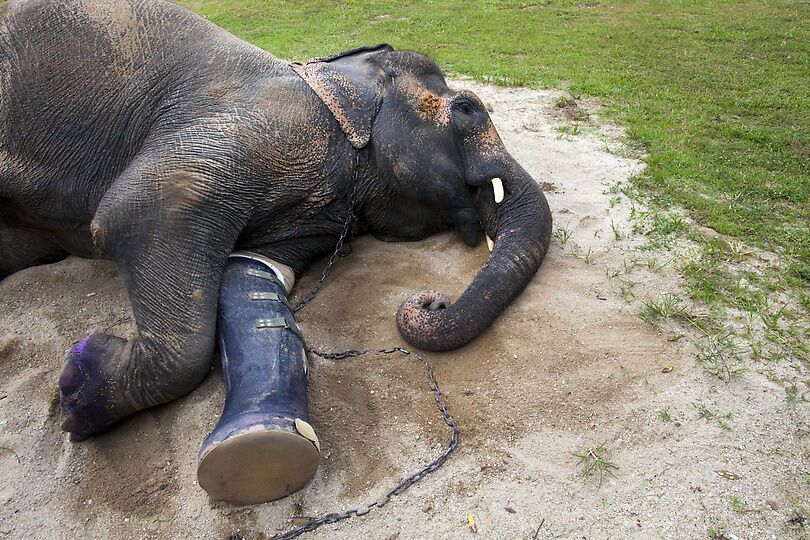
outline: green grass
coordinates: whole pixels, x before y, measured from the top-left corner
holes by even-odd
[[[697,221],[731,237],[787,254],[795,275],[810,280],[810,182],[808,172],[810,161],[810,3],[792,1],[708,1],[644,0],[615,2],[553,1],[419,1],[382,0],[273,2],[253,0],[183,2],[228,30],[282,57],[300,59],[323,55],[361,44],[388,42],[396,47],[421,51],[435,58],[446,70],[501,84],[565,87],[574,95],[600,96],[615,120],[627,126],[627,134],[649,153],[648,170],[637,182],[663,206],[682,205]]]
[[[663,318],[680,318],[688,321],[692,318],[682,305],[682,300],[676,296],[668,293],[663,295],[660,302],[650,300],[643,302],[638,314],[641,319],[648,323],[653,324]]]
[[[745,374],[743,350],[736,335],[729,330],[723,329],[717,332],[706,332],[699,338],[692,341],[696,349],[696,360],[701,365],[706,373],[714,376],[727,383],[734,378],[740,378]]]
[[[729,431],[731,428],[725,420],[730,420],[734,417],[732,413],[727,413],[723,415],[716,414],[707,407],[702,401],[698,401],[691,403],[697,412],[697,417],[708,422],[714,421],[722,430]]]
[[[594,477],[598,477],[598,484],[600,489],[606,476],[614,476],[614,471],[618,469],[618,466],[608,460],[606,457],[605,443],[602,443],[595,447],[587,449],[580,454],[574,454],[578,459],[578,463],[582,470],[583,476],[587,478]]]

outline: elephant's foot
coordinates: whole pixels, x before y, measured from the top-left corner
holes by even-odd
[[[91,334],[73,346],[66,357],[59,380],[61,408],[65,417],[61,427],[63,431],[70,432],[70,441],[80,441],[105,430],[136,411],[135,407],[126,401],[127,388],[122,388],[115,376],[115,366],[119,365],[125,352],[127,341],[117,337],[103,334]]]

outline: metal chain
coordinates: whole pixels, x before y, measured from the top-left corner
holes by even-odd
[[[328,360],[339,360],[364,356],[370,354],[374,356],[398,353],[413,357],[422,363],[424,373],[430,389],[434,394],[437,410],[441,413],[443,421],[452,431],[447,447],[427,465],[405,478],[382,497],[360,508],[325,514],[304,525],[296,527],[284,533],[277,534],[270,540],[289,540],[316,529],[322,525],[334,523],[353,517],[366,515],[374,509],[384,507],[393,496],[401,495],[412,485],[440,467],[457,447],[459,435],[458,427],[441,392],[432,369],[426,358],[401,347],[392,347],[376,350],[361,350],[353,349],[337,352],[325,352],[308,347],[306,351]],[[321,277],[293,308],[294,313],[306,306],[317,294],[337,260],[349,233],[354,214],[360,171],[360,152],[355,154],[355,164],[354,179],[349,201],[349,207],[342,231],[335,248],[323,270]],[[237,533],[228,540],[242,540],[241,534]]]
[[[352,190],[349,196],[349,207],[342,231],[338,239],[336,246],[323,270],[319,279],[295,306],[292,310],[293,313],[297,312],[309,303],[319,291],[330,271],[339,258],[345,241],[349,235],[351,224],[355,217],[354,212],[354,207],[359,184],[360,168],[360,152],[355,152],[353,185]]]
[[[324,352],[308,347],[308,351],[322,358],[330,360],[338,360],[363,356],[369,354],[374,355],[398,353],[408,356],[412,356],[422,363],[424,374],[427,379],[429,388],[433,391],[437,407],[445,424],[451,429],[451,436],[446,448],[426,466],[406,477],[379,499],[367,504],[363,507],[325,514],[304,525],[296,527],[284,533],[277,534],[270,540],[289,540],[316,529],[323,525],[335,523],[352,517],[365,515],[375,509],[381,508],[387,504],[393,496],[401,495],[412,485],[440,467],[457,447],[459,435],[457,423],[450,412],[445,399],[439,388],[433,370],[425,358],[402,347],[393,347],[377,350],[357,350],[353,349],[339,352]]]

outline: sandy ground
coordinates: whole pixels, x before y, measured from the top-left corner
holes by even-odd
[[[555,126],[572,125],[576,110],[554,106],[560,92],[483,87],[466,82],[494,109],[493,118],[508,148],[545,189],[558,226],[572,233],[566,246],[556,244],[528,289],[485,335],[460,351],[429,355],[461,430],[460,447],[448,463],[380,511],[310,533],[309,538],[588,538],[708,538],[711,530],[724,531],[727,539],[804,538],[805,531],[789,521],[796,509],[808,508],[808,403],[789,403],[771,367],[752,366],[745,378],[724,384],[698,368],[689,339],[675,340],[636,317],[637,302],[625,303],[605,270],[621,266],[634,253],[627,201],[611,207],[606,189],[640,171],[643,163],[618,155],[620,131],[591,116],[576,136],[562,136]],[[193,394],[172,404],[141,413],[108,434],[74,445],[60,432],[56,379],[66,349],[89,332],[103,330],[129,337],[134,330],[121,280],[112,264],[71,258],[58,264],[25,270],[0,284],[0,538],[225,538],[238,531],[246,538],[265,538],[290,526],[290,516],[308,516],[355,507],[379,497],[403,475],[427,462],[448,439],[417,364],[402,357],[375,357],[335,363],[314,358],[310,388],[311,414],[324,451],[322,464],[312,485],[282,501],[240,509],[211,503],[195,482],[195,456],[199,443],[216,423],[223,401],[222,376],[218,367]],[[415,244],[386,244],[365,237],[354,242],[353,253],[336,267],[319,296],[298,317],[310,345],[328,350],[403,344],[393,323],[397,305],[414,291],[432,287],[458,297],[487,257],[486,248],[469,249],[448,234]],[[575,455],[602,443],[617,471],[603,482],[583,477]],[[635,271],[637,299],[677,288],[677,275]],[[723,416],[727,429],[697,416],[698,403]],[[321,270],[315,267],[298,285],[302,291]],[[667,408],[672,418],[664,423],[657,412]],[[469,530],[468,514],[474,517],[478,533]],[[611,223],[625,234],[616,241]],[[730,470],[736,480],[716,473]]]

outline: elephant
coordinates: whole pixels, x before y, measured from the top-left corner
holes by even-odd
[[[123,279],[138,330],[132,340],[96,332],[76,342],[68,352],[58,379],[64,429],[75,442],[103,431],[140,410],[177,399],[193,390],[210,371],[214,356],[218,289],[229,254],[240,249],[280,262],[298,275],[334,248],[351,211],[351,235],[371,234],[384,241],[414,241],[451,229],[470,247],[487,238],[492,252],[470,285],[453,304],[444,294],[426,290],[404,301],[395,319],[403,339],[419,348],[436,352],[460,347],[480,335],[526,287],[539,268],[549,247],[552,223],[549,205],[537,183],[506,150],[482,101],[472,92],[450,90],[438,65],[422,54],[381,45],[360,47],[305,63],[286,62],[238,38],[183,7],[161,0],[13,0],[0,5],[0,280],[29,266],[56,262],[70,255],[114,261]]]

